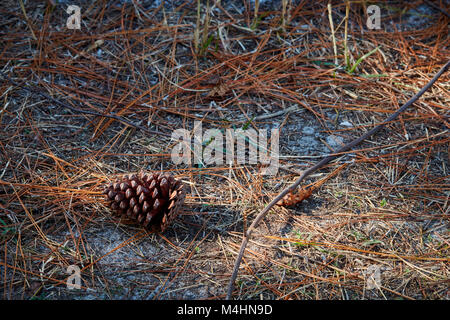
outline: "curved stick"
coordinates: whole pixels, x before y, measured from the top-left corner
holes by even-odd
[[[252,233],[259,223],[271,208],[289,192],[295,189],[300,183],[303,180],[312,173],[316,171],[336,158],[342,153],[348,151],[379,131],[388,123],[396,119],[399,115],[402,112],[412,104],[430,88],[434,83],[450,66],[450,59],[429,82],[415,95],[394,113],[381,123],[364,134],[360,137],[343,146],[334,153],[327,156],[313,166],[304,171],[300,177],[292,184],[276,196],[256,217],[244,235],[241,245],[239,253],[236,259],[232,274],[228,286],[226,300],[231,298],[235,280],[237,276],[239,267],[247,244]]]

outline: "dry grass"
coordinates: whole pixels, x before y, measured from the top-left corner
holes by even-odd
[[[448,16],[423,2],[381,2],[381,30],[367,30],[364,2],[350,2],[348,30],[344,30],[346,3],[332,2],[333,34],[330,29],[327,2],[293,1],[260,1],[256,19],[252,2],[210,1],[208,16],[204,5],[198,18],[196,1],[178,1],[157,5],[132,1],[79,1],[83,14],[81,30],[66,29],[66,3],[53,7],[45,2],[23,1],[23,8],[14,0],[0,9],[0,70],[19,84],[47,94],[80,112],[64,107],[0,78],[0,292],[2,299],[118,299],[223,299],[242,235],[257,213],[271,198],[296,178],[299,172],[333,149],[331,135],[347,142],[383,120],[422,87],[449,58]],[[414,106],[378,135],[308,179],[310,185],[329,177],[308,200],[292,208],[277,207],[270,212],[249,244],[241,266],[233,298],[246,299],[449,299],[450,262],[449,202],[449,76],[447,72]],[[193,129],[194,120],[202,121],[203,128],[280,128],[280,170],[276,176],[262,176],[260,165],[200,166],[174,165],[170,158],[172,131],[179,128]],[[98,192],[103,184],[118,175],[141,170],[169,170],[183,179],[189,189],[184,210],[171,228],[163,234],[151,234],[111,216]],[[66,268],[74,263],[82,269],[82,290],[66,289]],[[351,74],[344,60],[348,57],[350,66],[378,46],[378,50],[360,62]],[[381,283],[374,285],[369,278],[372,270],[380,271]],[[96,116],[91,113],[119,116],[129,124],[111,118]],[[197,51],[194,45],[195,30],[198,35]]]

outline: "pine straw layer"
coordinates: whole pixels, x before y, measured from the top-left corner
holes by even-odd
[[[326,2],[291,1],[283,21],[281,2],[267,1],[260,5],[257,21],[248,2],[233,5],[227,0],[213,6],[206,20],[206,5],[197,20],[197,5],[182,1],[157,5],[132,1],[82,1],[82,30],[67,30],[65,6],[24,0],[24,11],[16,0],[1,8],[0,70],[16,81],[83,111],[117,115],[135,126],[109,118],[75,112],[15,86],[4,79],[0,81],[0,293],[3,299],[125,298],[130,299],[222,299],[242,237],[257,212],[303,170],[333,148],[328,137],[335,136],[346,142],[380,122],[428,82],[449,56],[448,18],[438,10],[420,2],[382,2],[381,30],[367,30],[364,4],[352,3],[349,11],[348,42],[344,41],[345,4],[332,4],[337,54],[335,58]],[[327,179],[309,199],[294,207],[273,209],[248,245],[233,297],[244,299],[449,299],[449,140],[449,76],[448,72],[410,109],[385,130],[309,179],[310,184]],[[280,168],[276,176],[262,176],[260,165],[202,166],[175,165],[170,158],[172,130],[182,128],[192,130],[196,119],[204,128],[280,128]],[[184,211],[164,235],[152,234],[112,217],[100,196],[99,188],[118,174],[163,168],[183,179],[189,190]],[[67,266],[74,264],[81,268],[82,289],[67,290]],[[350,65],[378,46],[379,50],[362,61],[351,75],[346,71],[343,48],[348,47]],[[162,134],[150,134],[142,126]]]

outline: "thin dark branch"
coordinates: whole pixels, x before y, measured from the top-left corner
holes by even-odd
[[[341,154],[353,148],[382,129],[386,124],[396,119],[399,115],[401,113],[423,95],[434,83],[450,66],[450,59],[429,82],[415,95],[394,113],[377,126],[368,131],[360,137],[350,142],[342,147],[335,153],[324,158],[313,166],[303,172],[301,176],[292,184],[276,196],[256,217],[244,235],[241,245],[239,253],[236,259],[232,274],[229,282],[226,299],[231,299],[235,280],[237,276],[240,264],[247,244],[252,233],[270,209],[277,203],[287,194],[293,190],[308,176],[330,162],[335,159]]]

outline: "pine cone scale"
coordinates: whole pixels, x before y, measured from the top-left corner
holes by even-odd
[[[153,173],[147,174],[141,173],[138,175],[124,176],[123,178],[107,185],[104,190],[105,198],[107,200],[112,211],[120,215],[125,216],[153,232],[163,232],[167,227],[176,217],[184,202],[185,195],[183,185],[181,181],[168,174],[160,173],[161,174]]]

